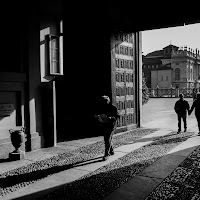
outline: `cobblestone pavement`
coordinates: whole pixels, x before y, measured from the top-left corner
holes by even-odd
[[[25,161],[24,165],[14,169],[5,171],[5,172],[0,174],[0,196],[4,196],[21,188],[34,183],[51,175],[70,168],[74,165],[91,159],[98,155],[104,153],[104,143],[102,137],[101,140],[81,147],[74,150],[67,150],[64,148],[58,149],[60,148],[53,148],[46,151],[42,150],[44,154],[50,151],[57,152],[59,153],[46,159],[40,159],[41,154],[38,154],[38,160],[29,164]],[[128,142],[134,141],[140,138],[157,130],[158,129],[135,129],[135,130],[121,134],[114,135],[113,139],[113,143],[114,149]]]
[[[65,185],[58,190],[46,196],[44,196],[40,199],[67,199],[71,200],[84,199],[92,199],[90,200],[97,199],[104,199],[104,198],[136,175],[159,159],[172,149],[182,142],[186,140],[193,135],[192,133],[188,134],[184,133],[177,135],[176,132],[171,132],[171,133],[154,141],[152,143],[140,148],[105,166],[104,166],[74,182]],[[160,189],[161,197],[157,199],[162,199],[162,192]]]
[[[199,146],[167,177],[163,182],[156,187],[156,189],[151,192],[151,193],[145,200],[159,199],[166,200],[170,199],[171,200],[199,200],[200,198],[200,146]]]
[[[74,181],[64,184],[54,191],[47,194],[44,194],[35,198],[28,195],[17,199],[76,199],[105,199],[116,190],[157,161],[164,156],[170,151],[194,136],[194,132],[189,132],[178,134],[175,132],[171,131],[167,134],[163,136],[153,138],[152,142],[148,143],[148,138],[145,137],[157,131],[157,129],[134,129],[132,131],[114,135],[113,144],[115,150],[121,147],[125,147],[127,145],[132,144],[136,146],[140,143],[146,144],[139,148],[133,149],[125,155],[85,175]],[[102,155],[104,151],[104,144],[102,139],[92,143],[72,150],[60,151],[57,155],[44,159],[35,161],[35,162],[15,169],[6,171],[0,174],[0,196],[5,199],[9,199],[9,194],[16,193],[22,188],[24,188],[45,179],[58,173],[69,169],[88,160],[92,159],[99,155]],[[199,163],[198,147],[193,155],[196,159],[195,163]],[[157,199],[161,198],[153,193],[149,195],[148,199]],[[195,164],[196,174],[198,174],[199,165]],[[158,191],[162,196],[162,189]],[[198,193],[194,193],[198,198]],[[185,182],[183,178],[181,182]],[[110,199],[117,199],[111,197]]]

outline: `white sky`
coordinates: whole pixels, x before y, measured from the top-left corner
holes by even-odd
[[[200,23],[196,23],[196,24],[187,25],[183,26],[179,26],[171,28],[155,29],[154,30],[142,31],[142,49],[143,55],[145,55],[149,53],[157,50],[161,50],[166,46],[170,45],[171,44],[179,47],[186,46],[191,48],[195,50],[197,47],[200,51]]]

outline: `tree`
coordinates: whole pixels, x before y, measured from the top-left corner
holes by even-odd
[[[146,84],[146,80],[144,76],[144,75],[143,73],[142,84],[142,104],[144,104],[148,102],[149,100],[149,90]]]

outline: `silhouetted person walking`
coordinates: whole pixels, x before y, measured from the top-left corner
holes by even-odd
[[[97,107],[95,115],[95,118],[97,118],[99,123],[99,127],[100,127],[104,137],[105,149],[104,160],[107,160],[109,156],[114,154],[114,151],[112,145],[112,138],[116,125],[117,120],[119,117],[118,111],[116,106],[115,106],[110,103],[110,99],[109,97],[104,95],[100,99],[100,101]]]
[[[179,95],[179,99],[175,104],[174,109],[177,114],[178,118],[178,132],[176,133],[180,133],[181,131],[181,121],[183,118],[184,128],[184,132],[188,131],[187,130],[187,110],[188,112],[190,107],[188,101],[184,100],[184,96],[181,92]]]
[[[200,135],[200,93],[199,91],[196,95],[196,98],[193,102],[191,109],[190,109],[188,114],[190,115],[193,111],[195,107],[195,116],[197,120],[199,131],[198,135]]]
[[[196,98],[197,92],[197,88],[193,88],[193,99],[194,101],[197,97]]]

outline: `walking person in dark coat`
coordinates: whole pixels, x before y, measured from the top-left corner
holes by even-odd
[[[191,109],[190,109],[188,114],[190,115],[193,111],[195,107],[195,116],[197,120],[199,131],[198,135],[200,135],[200,93],[199,91],[196,95],[196,98],[193,102]]]
[[[176,133],[180,133],[181,131],[181,121],[183,118],[184,128],[184,132],[188,131],[187,130],[187,111],[189,111],[190,107],[188,101],[184,100],[184,96],[181,92],[179,95],[179,99],[175,104],[174,109],[177,114],[178,118],[178,132]]]
[[[194,101],[197,97],[196,98],[197,92],[197,88],[193,88],[193,99]]]
[[[99,106],[98,104],[95,115],[95,118],[98,119],[99,127],[100,127],[102,132],[103,132],[105,147],[105,152],[103,160],[107,160],[109,156],[114,154],[114,151],[112,145],[112,138],[114,131],[116,127],[116,123],[119,116],[118,112],[117,107],[111,104],[110,99],[108,96],[105,95],[100,98]]]

